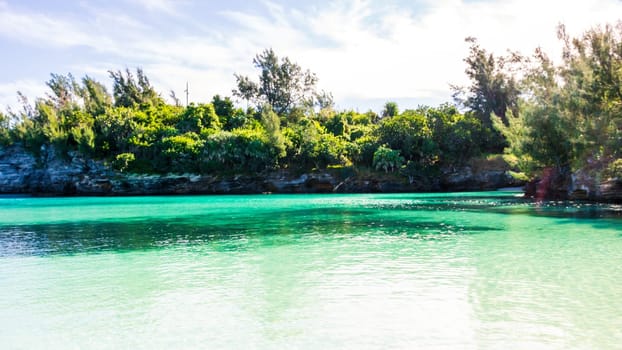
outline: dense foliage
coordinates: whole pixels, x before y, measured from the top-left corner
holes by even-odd
[[[425,181],[442,169],[456,168],[483,153],[499,153],[504,147],[519,168],[532,177],[549,166],[567,174],[589,163],[605,176],[620,176],[622,159],[622,25],[591,29],[580,38],[570,39],[561,26],[558,34],[565,46],[561,63],[556,64],[539,49],[531,59],[514,53],[504,57],[494,57],[471,38],[466,72],[471,81],[470,87],[454,87],[456,103],[400,111],[395,102],[387,102],[381,113],[333,110],[332,95],[316,91],[317,76],[286,58],[281,59],[270,49],[256,56],[252,63],[259,69],[258,82],[238,74],[234,96],[247,101],[247,111],[236,107],[231,98],[217,95],[209,102],[182,106],[172,93],[174,104],[169,104],[156,91],[142,70],[111,71],[112,93],[102,84],[87,76],[78,81],[71,75],[52,75],[48,83],[50,93],[31,104],[19,93],[23,109],[0,115],[0,147],[19,142],[34,153],[54,151],[63,154],[76,153],[104,160],[121,171],[156,173],[246,173],[285,168],[305,171],[317,168],[348,166],[399,174],[411,181]]]
[[[622,157],[622,23],[615,26],[608,26],[591,29],[578,38],[569,38],[563,26],[559,26],[558,35],[564,46],[561,63],[556,64],[539,48],[526,65],[522,82],[523,93],[517,113],[510,113],[506,124],[497,118],[496,124],[509,141],[508,152],[517,156],[521,167],[525,172],[536,174],[543,168],[550,167],[566,177],[574,170],[587,169],[599,176],[619,177],[615,170]]]
[[[472,84],[468,87],[451,86],[454,91],[454,100],[460,105],[464,107],[472,114],[483,123],[486,133],[482,135],[485,150],[492,152],[501,152],[506,145],[504,138],[498,130],[492,128],[493,124],[492,115],[498,116],[502,122],[507,124],[507,118],[506,114],[511,113],[517,114],[520,91],[518,87],[518,83],[512,73],[515,66],[523,60],[521,56],[515,53],[505,57],[496,57],[479,46],[475,38],[468,37],[465,42],[470,43],[469,55],[464,60],[467,65],[465,72]]]
[[[156,173],[228,173],[258,172],[281,168],[304,170],[334,166],[356,166],[390,172],[399,171],[412,178],[412,168],[418,171],[463,162],[471,155],[479,153],[483,131],[481,122],[473,116],[459,113],[456,107],[450,105],[399,112],[397,104],[388,102],[381,118],[373,112],[334,111],[330,94],[315,92],[316,76],[287,59],[279,60],[271,49],[255,57],[254,63],[261,70],[258,84],[238,75],[238,88],[234,93],[253,102],[255,106],[247,110],[237,109],[229,97],[214,96],[211,102],[179,106],[179,101],[169,104],[157,93],[142,70],[111,71],[112,94],[108,93],[104,85],[88,77],[78,81],[71,75],[53,75],[48,83],[51,93],[30,105],[23,97],[23,110],[0,115],[0,144],[19,142],[35,153],[52,150],[64,154],[74,152],[105,160],[120,171]]]

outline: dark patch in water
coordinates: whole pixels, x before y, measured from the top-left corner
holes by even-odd
[[[243,212],[233,212],[227,217],[205,214],[155,220],[151,217],[127,219],[120,221],[80,221],[65,223],[21,225],[0,225],[0,256],[75,254],[86,254],[110,251],[126,251],[209,244],[213,245],[214,249],[236,251],[245,250],[249,241],[260,236],[274,236],[273,244],[295,244],[299,241],[319,236],[335,239],[349,239],[358,235],[390,236],[416,240],[452,239],[456,236],[503,230],[485,224],[466,226],[451,217],[457,212],[474,212],[483,211],[497,214],[539,216],[573,220],[609,218],[615,220],[622,218],[622,208],[616,206],[569,202],[555,202],[535,203],[522,199],[510,197],[467,196],[463,197],[416,197],[410,198],[386,196],[378,198],[354,207],[350,204],[331,203],[322,207],[283,209],[249,215]],[[442,222],[425,217],[427,212],[448,212]],[[603,221],[591,220],[586,222],[596,227]],[[602,227],[611,227],[610,219],[605,221]],[[166,204],[166,197],[158,200]],[[560,224],[567,222],[561,219]]]
[[[412,239],[426,239],[430,236],[451,236],[498,230],[497,228],[484,226],[464,226],[433,221],[397,219],[369,215],[369,211],[347,210],[322,215],[307,211],[306,215],[296,215],[291,211],[276,214],[220,220],[207,216],[193,216],[170,220],[133,220],[125,222],[89,222],[8,226],[0,227],[0,256],[29,255],[41,256],[59,254],[95,253],[114,250],[116,251],[150,249],[179,245],[197,245],[209,243],[218,243],[218,248],[225,250],[243,250],[245,240],[261,235],[295,235],[304,240],[304,235],[329,235],[347,237],[363,234],[401,236]],[[279,241],[283,244],[296,243],[296,239]]]

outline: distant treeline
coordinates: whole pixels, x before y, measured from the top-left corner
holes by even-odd
[[[317,76],[286,58],[279,59],[271,48],[259,54],[252,61],[259,72],[257,81],[237,74],[233,96],[252,107],[245,109],[237,108],[231,98],[215,95],[210,102],[182,106],[175,94],[171,93],[172,104],[158,94],[141,69],[109,72],[113,83],[111,93],[99,82],[87,76],[77,81],[72,75],[52,75],[48,83],[50,93],[31,104],[19,93],[23,108],[0,115],[0,145],[18,143],[35,153],[53,149],[61,154],[78,152],[87,157],[105,160],[120,171],[156,173],[214,173],[223,172],[246,173],[283,168],[306,170],[336,166],[366,167],[385,172],[398,171],[411,179],[432,176],[444,167],[458,167],[478,155],[507,152],[507,160],[530,176],[537,175],[543,168],[552,167],[563,173],[569,173],[589,162],[604,176],[622,176],[622,25],[592,29],[578,38],[569,38],[562,25],[558,34],[565,46],[561,63],[557,65],[538,49],[531,58],[514,53],[500,58],[482,49],[474,38],[468,38],[470,53],[464,61],[471,86],[454,88],[454,101],[437,107],[423,107],[401,111],[395,103],[387,102],[381,114],[334,110],[332,94],[316,89]]]

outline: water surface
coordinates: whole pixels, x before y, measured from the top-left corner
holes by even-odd
[[[89,198],[0,198],[0,343],[2,348],[91,349],[143,348],[280,349],[382,349],[386,348],[477,349],[617,349],[622,340],[622,207],[568,202],[533,203],[515,197],[515,193],[489,192],[485,193],[370,195],[299,195]]]

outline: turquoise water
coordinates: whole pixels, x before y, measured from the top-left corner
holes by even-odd
[[[87,198],[0,198],[0,348],[5,349],[197,349],[398,349],[619,349],[622,343],[622,207],[575,203],[535,203],[516,198],[516,193],[489,192],[451,194],[301,195]]]

